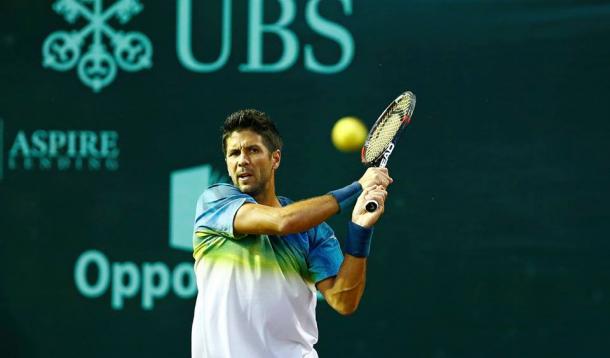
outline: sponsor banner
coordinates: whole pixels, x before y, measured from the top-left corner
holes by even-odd
[[[135,17],[144,11],[144,4],[138,0],[120,0],[110,3],[99,0],[57,0],[52,6],[53,11],[71,25],[82,25],[51,32],[42,43],[42,67],[56,71],[65,72],[75,69],[80,80],[94,92],[98,93],[113,82],[119,70],[132,73],[153,68],[153,45],[151,39],[142,32],[125,30],[125,26]],[[247,55],[244,62],[238,66],[238,71],[246,73],[274,73],[286,71],[294,67],[301,57],[305,69],[312,73],[331,75],[345,70],[352,63],[355,53],[355,41],[350,30],[340,23],[353,14],[352,0],[339,0],[338,16],[331,18],[323,15],[321,0],[308,0],[302,14],[297,12],[299,5],[296,0],[279,0],[279,17],[274,21],[268,21],[264,0],[249,0],[247,9],[247,34]],[[208,73],[220,70],[228,63],[233,49],[234,5],[231,0],[223,0],[220,19],[220,28],[216,29],[200,24],[202,20],[194,15],[193,6],[205,6],[208,1],[177,0],[176,5],[176,55],[179,62],[185,69],[198,73]],[[194,41],[200,40],[193,32],[194,25],[206,27],[206,31],[220,31],[220,47],[214,61],[203,61],[201,55],[194,52]],[[310,32],[339,49],[339,53],[329,60],[325,54],[320,52],[318,40],[312,43],[302,41],[299,33],[293,25],[298,20],[304,20]],[[279,42],[280,56],[270,61],[265,51],[270,38]]]
[[[140,307],[144,310],[153,310],[157,302],[172,294],[181,299],[191,299],[196,295],[197,289],[192,260],[182,262],[172,267],[163,261],[145,262],[139,264],[136,260],[116,262],[111,262],[106,253],[95,249],[86,249],[76,260],[73,271],[74,283],[79,293],[89,299],[98,299],[110,291],[110,305],[113,310],[122,310],[127,300],[140,298]],[[192,253],[192,236],[196,201],[205,188],[217,182],[225,182],[227,178],[208,164],[177,170],[170,173],[169,237],[168,248]]]
[[[43,59],[43,66],[58,71],[67,71],[77,67],[78,75],[82,82],[96,92],[107,86],[115,79],[118,68],[131,73],[152,67],[152,45],[147,36],[139,32],[123,32],[111,26],[110,20],[115,20],[124,25],[143,10],[143,5],[137,0],[120,0],[105,8],[102,0],[85,1],[71,0],[58,0],[52,6],[53,10],[71,24],[85,21],[85,26],[79,29],[61,30],[51,33],[45,40],[42,47]],[[110,44],[109,50],[104,41]]]
[[[119,132],[112,130],[103,130],[99,131],[87,130],[56,130],[38,129],[33,131],[18,130],[9,147],[7,157],[7,170],[14,171],[107,171],[113,172],[119,169]]]

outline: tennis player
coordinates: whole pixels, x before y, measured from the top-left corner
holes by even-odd
[[[194,253],[198,292],[192,330],[192,358],[287,358],[318,357],[313,345],[319,340],[315,314],[316,290],[320,291],[328,304],[341,314],[347,315],[355,311],[364,292],[366,265],[374,225],[383,213],[387,187],[392,181],[386,169],[370,167],[358,181],[324,195],[297,202],[276,195],[275,174],[280,165],[282,140],[275,126],[265,113],[254,110],[242,110],[230,115],[224,123],[222,141],[228,172],[234,184],[215,184],[205,190],[197,201],[194,241]],[[349,209],[355,202],[343,253],[333,231],[324,221],[341,210]],[[373,214],[366,211],[364,205],[367,200],[376,200],[380,206]]]

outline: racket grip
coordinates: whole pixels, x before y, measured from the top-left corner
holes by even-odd
[[[373,200],[370,200],[365,203],[365,208],[367,211],[372,213],[372,212],[376,211],[379,205],[377,201]]]

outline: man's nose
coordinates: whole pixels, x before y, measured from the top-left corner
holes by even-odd
[[[238,165],[243,166],[249,164],[249,158],[246,152],[244,151],[242,151],[238,159]]]

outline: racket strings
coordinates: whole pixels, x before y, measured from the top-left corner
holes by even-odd
[[[411,101],[407,98],[403,98],[396,103],[393,107],[388,110],[384,116],[380,120],[374,132],[370,137],[365,155],[365,160],[370,163],[380,156],[387,146],[392,141],[402,124],[402,120],[405,114],[408,113]]]

